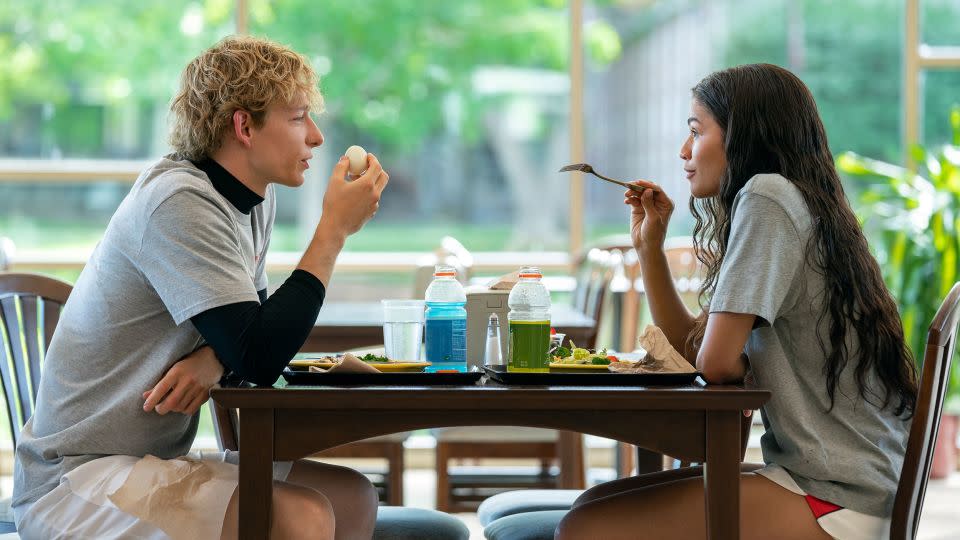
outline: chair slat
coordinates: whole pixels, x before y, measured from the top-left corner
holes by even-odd
[[[3,338],[0,342],[0,381],[7,407],[8,423],[11,434],[11,440],[16,444],[19,433],[17,426],[19,421],[17,417],[18,411],[16,386],[13,382],[15,375],[13,371],[13,359],[9,344],[10,340],[6,337],[10,334],[7,328],[5,311],[1,305],[7,301],[13,302],[12,298],[7,299],[0,299],[0,338]]]
[[[13,441],[17,441],[20,427],[26,421],[22,405],[23,393],[20,383],[19,368],[22,364],[25,353],[22,346],[20,317],[17,309],[18,299],[15,295],[9,295],[0,299],[0,315],[3,319],[5,339],[5,360],[2,365],[4,393],[9,409],[10,425],[14,435]]]
[[[43,335],[44,353],[48,349],[58,323],[62,309],[62,304],[45,298],[43,301]]]
[[[42,303],[42,299],[32,295],[20,295],[20,299],[23,335],[27,356],[24,365],[26,369],[17,381],[23,383],[29,397],[23,404],[29,404],[29,407],[24,407],[24,420],[28,419],[32,414],[37,389],[39,388],[40,372],[40,360],[43,353],[39,342],[42,338],[39,320],[41,308],[37,305]]]
[[[29,362],[29,351],[27,347],[27,338],[22,307],[22,295],[14,295],[13,302],[5,305],[5,313],[7,317],[9,335],[11,339],[11,348],[13,352],[15,381],[17,397],[21,413],[18,419],[18,429],[22,427],[32,413],[33,405],[27,366]]]

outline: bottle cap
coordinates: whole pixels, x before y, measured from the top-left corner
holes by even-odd
[[[542,275],[538,267],[531,267],[522,267],[519,272],[518,277],[521,278],[542,278]]]
[[[434,275],[436,277],[455,277],[457,273],[455,268],[451,266],[445,265],[436,265]]]

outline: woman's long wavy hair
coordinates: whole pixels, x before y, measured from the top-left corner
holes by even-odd
[[[825,309],[820,318],[828,322],[829,344],[820,343],[826,357],[823,368],[832,409],[840,376],[856,352],[855,380],[863,399],[877,398],[879,407],[895,404],[895,414],[912,413],[917,397],[916,371],[912,356],[905,344],[902,325],[895,301],[884,285],[878,263],[871,255],[858,222],[846,198],[829,149],[826,134],[812,94],[800,79],[785,69],[769,64],[752,64],[715,72],[698,83],[692,90],[694,99],[709,110],[724,133],[724,146],[728,165],[721,179],[719,195],[703,199],[690,198],[690,208],[696,220],[693,240],[698,257],[706,268],[706,277],[700,292],[701,313],[687,341],[688,350],[698,350],[705,332],[707,307],[717,283],[719,271],[728,246],[733,199],[749,179],[760,173],[778,173],[800,190],[814,222],[807,253],[808,263],[825,277]],[[850,330],[855,333],[859,346],[857,351],[848,350],[847,340]],[[882,388],[875,388],[868,380],[873,372]]]

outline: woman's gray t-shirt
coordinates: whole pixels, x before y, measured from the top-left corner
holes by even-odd
[[[824,278],[813,266],[807,252],[813,219],[799,190],[779,174],[761,174],[749,180],[733,200],[730,237],[709,311],[753,314],[762,319],[750,336],[745,348],[752,374],[746,385],[771,390],[772,399],[760,410],[766,431],[760,440],[764,461],[784,467],[807,494],[862,513],[884,517],[891,514],[910,423],[893,415],[892,408],[878,409],[876,398],[863,399],[853,376],[859,358],[850,358],[838,381],[832,410],[823,369],[826,356],[821,343],[829,347],[829,315],[825,315]],[[883,395],[875,375],[871,373],[866,380],[873,390],[868,396]],[[848,350],[857,351],[857,337],[848,331]]]

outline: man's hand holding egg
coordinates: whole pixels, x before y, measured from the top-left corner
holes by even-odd
[[[348,148],[345,154],[349,160],[348,172],[355,178],[360,176],[367,168],[367,153],[361,146],[353,145]]]
[[[362,147],[354,145],[349,148],[334,167],[323,201],[323,209],[318,229],[323,228],[334,231],[343,238],[355,232],[377,212],[380,196],[390,177],[373,154],[368,155]]]

